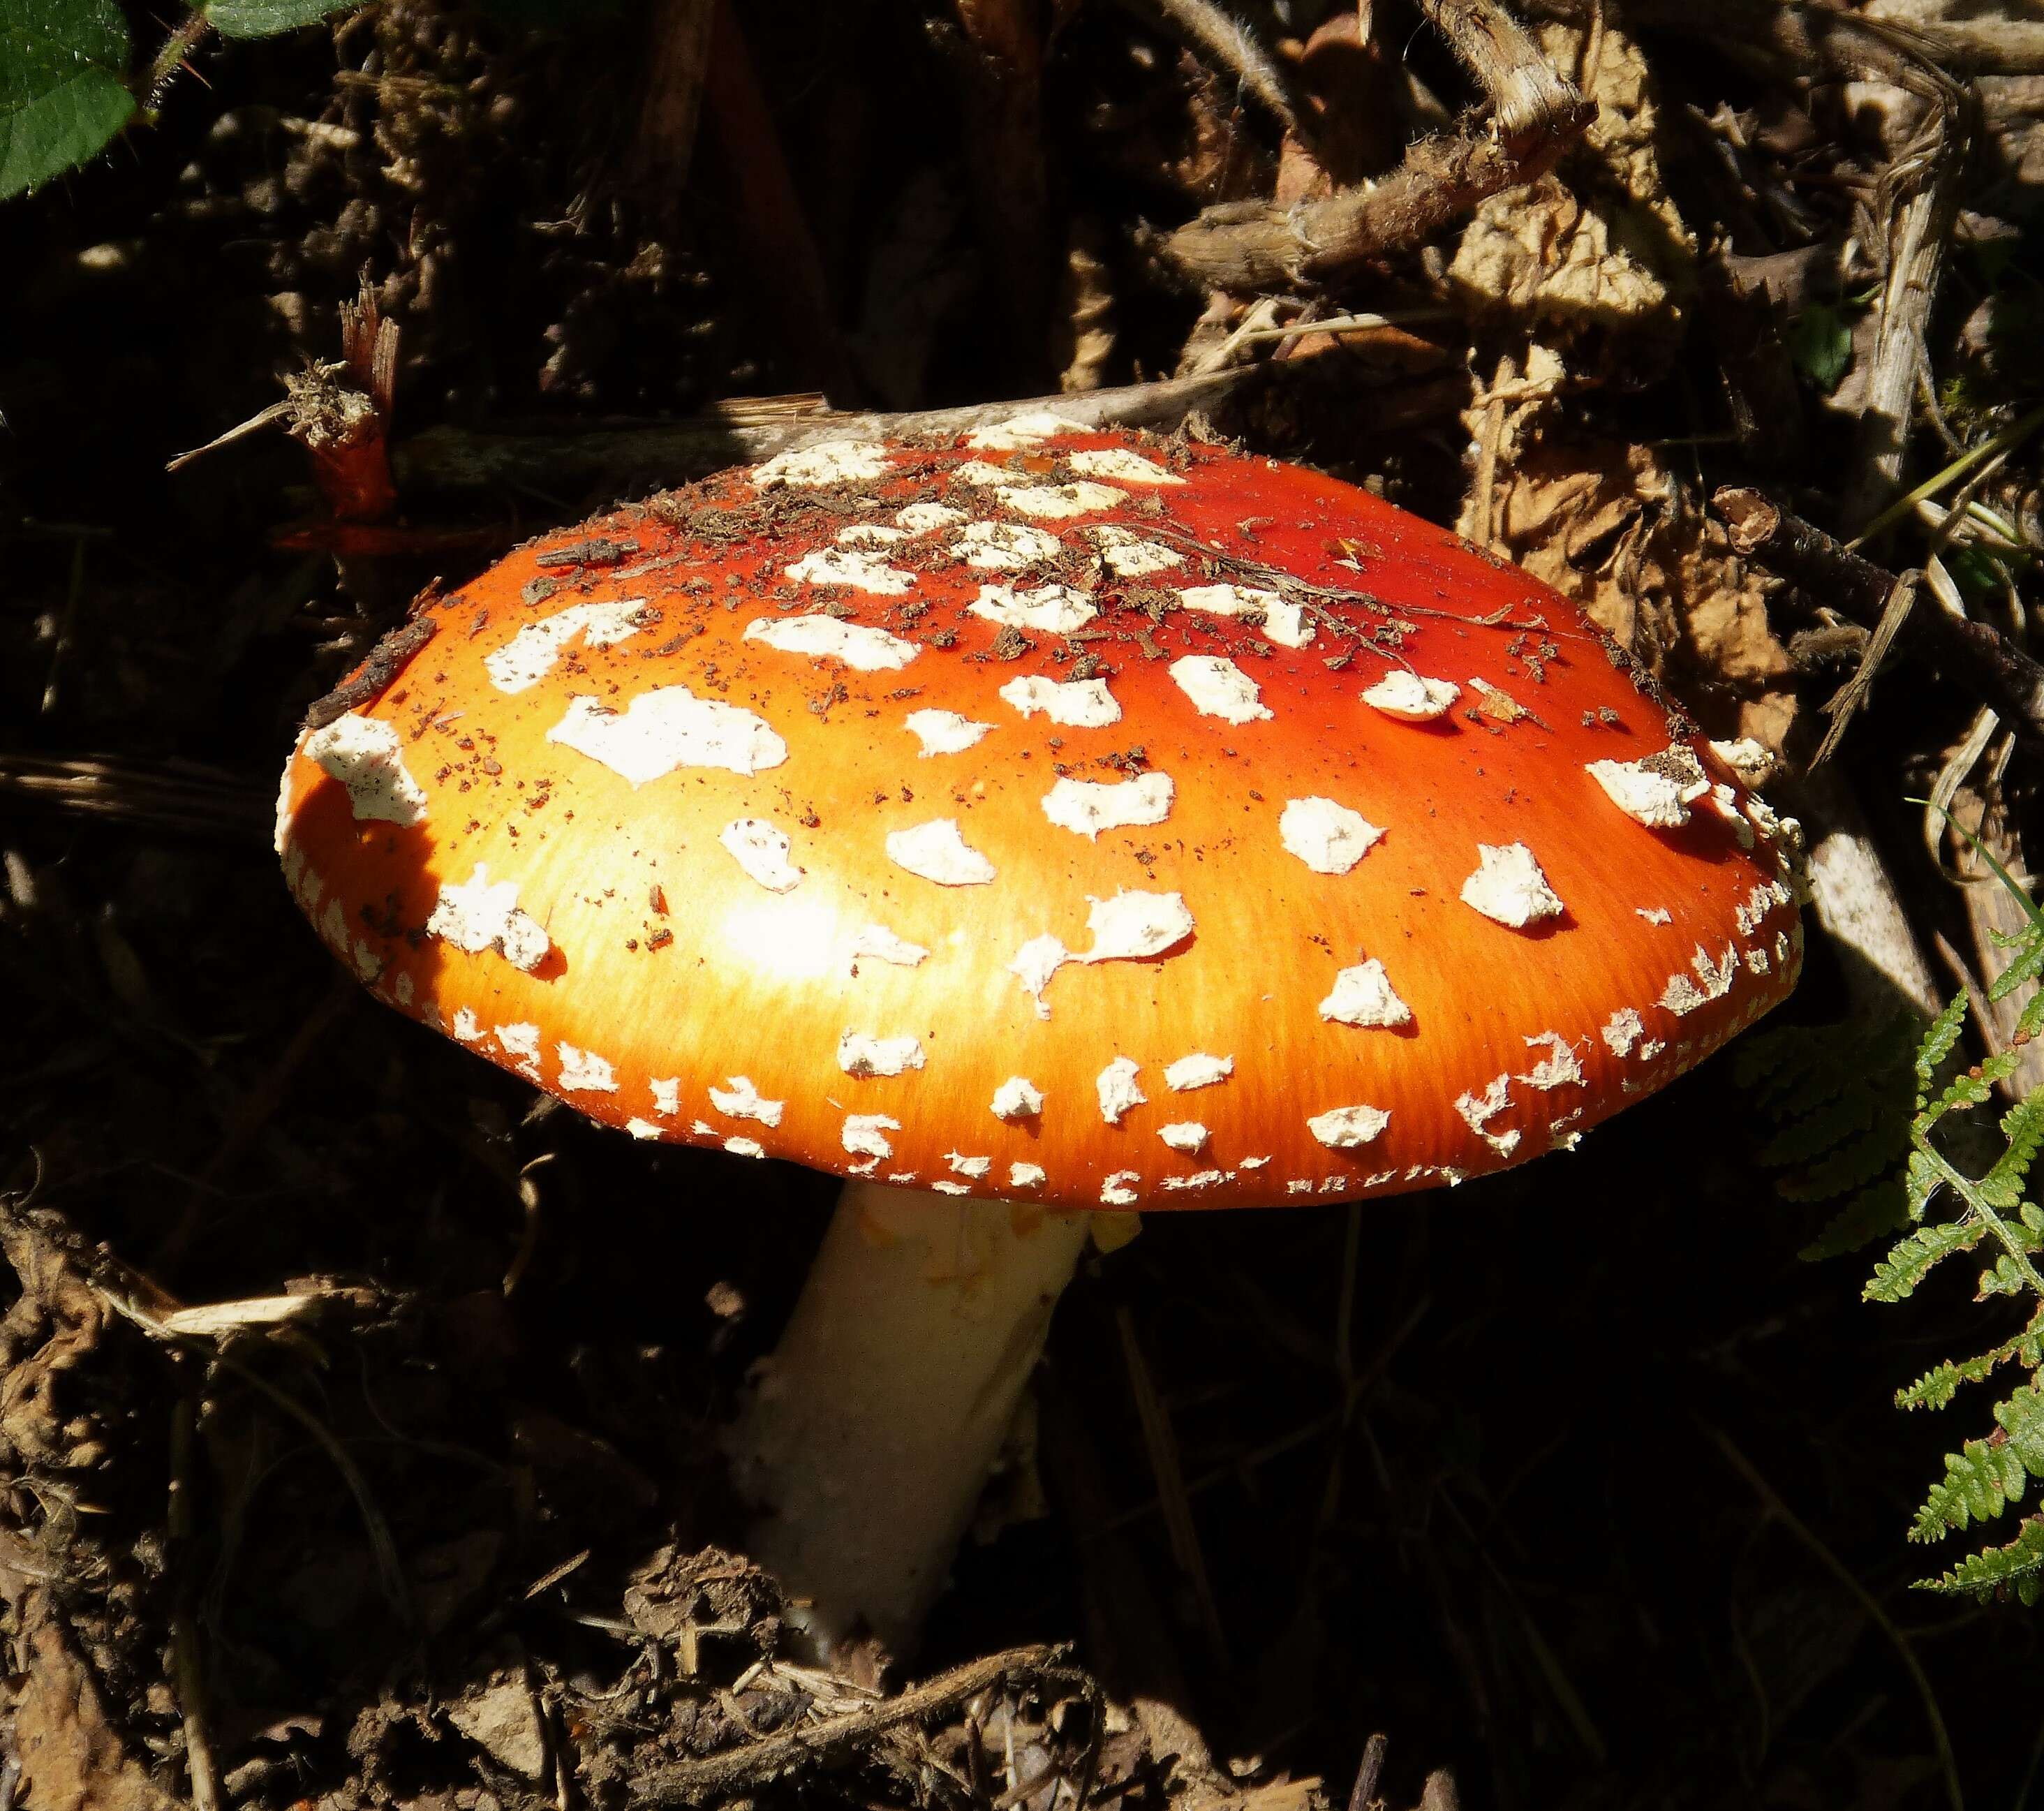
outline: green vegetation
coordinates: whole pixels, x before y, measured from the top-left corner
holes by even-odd
[[[2044,1207],[2025,1192],[2044,1134],[2044,1088],[2032,1091],[2000,1117],[1998,1149],[1983,1168],[1964,1162],[1956,1147],[2022,1059],[2023,1048],[2044,1028],[2044,992],[2023,1007],[2010,1048],[1953,1073],[1970,1009],[1962,992],[1919,1036],[1905,1023],[1866,1041],[1833,1029],[1792,1027],[1750,1040],[1741,1052],[1741,1078],[1779,1128],[1762,1158],[1787,1171],[1781,1191],[1791,1199],[1844,1203],[1804,1255],[1829,1256],[1900,1231],[1865,1288],[1866,1299],[1892,1304],[1909,1298],[1939,1265],[1965,1254],[1980,1256],[1976,1299],[2027,1308],[2019,1328],[1980,1353],[1938,1364],[1896,1394],[1901,1409],[1941,1410],[1958,1400],[1961,1386],[2016,1378],[1992,1413],[1994,1431],[1946,1455],[1945,1477],[1931,1489],[1908,1530],[1911,1540],[1931,1543],[2017,1514],[2014,1537],[1978,1548],[1921,1585],[1927,1590],[1988,1595],[2008,1592],[2031,1604],[2044,1594],[2044,1508],[2022,1513],[2044,1471],[2044,1281],[2034,1259],[2044,1244]],[[2027,925],[2008,946],[2012,959],[1988,991],[1991,1002],[2006,998],[2044,975],[2044,915],[2002,867],[1975,844],[1999,882],[2023,902]]]
[[[137,66],[127,21],[116,0],[13,0],[0,14],[0,198],[30,190],[95,156],[131,124],[149,119],[156,94],[190,50],[211,30],[230,38],[265,37],[305,26],[346,6],[351,0],[214,0],[189,14],[152,61]]]

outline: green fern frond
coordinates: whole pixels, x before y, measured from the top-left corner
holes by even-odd
[[[1950,1404],[1961,1384],[1984,1382],[2002,1365],[2014,1361],[2034,1371],[2044,1367],[2044,1312],[2040,1312],[2023,1331],[1985,1352],[1969,1359],[1942,1363],[1896,1394],[1896,1406],[1904,1410],[1943,1409]]]
[[[1940,1577],[1917,1581],[1919,1588],[1949,1594],[1965,1594],[1982,1598],[2010,1593],[2025,1605],[2034,1605],[2044,1593],[2044,1516],[2027,1519],[2014,1541],[1969,1555]]]
[[[2022,1501],[2032,1477],[2044,1476],[2044,1388],[2034,1383],[2023,1386],[1994,1409],[1998,1433],[1987,1440],[1966,1442],[1958,1454],[1947,1455],[1945,1479],[1932,1489],[1911,1525],[1911,1538],[1926,1541],[1998,1517]]]
[[[1911,1525],[1910,1536],[1913,1540],[1927,1541],[1965,1528],[1971,1522],[1991,1521],[2022,1500],[2030,1476],[2020,1462],[2003,1448],[1975,1440],[1965,1444],[1958,1454],[1947,1455],[1946,1478],[1932,1488]]]
[[[1848,1140],[1815,1156],[1797,1171],[1777,1178],[1776,1189],[1784,1200],[1797,1202],[1824,1202],[1877,1190],[1892,1199],[1895,1217],[1871,1228],[1873,1232],[1899,1229],[1908,1224],[1907,1200],[1893,1178],[1897,1153],[1885,1148],[1885,1140],[1869,1135]]]
[[[1966,1021],[1967,998],[1963,990],[1954,998],[1933,1022],[1919,1045],[1914,1062],[1919,1106],[1926,1103],[1935,1077],[1956,1047]]]
[[[2000,1211],[2011,1211],[2020,1208],[2023,1185],[2039,1148],[2044,1146],[2044,1094],[2035,1094],[2027,1097],[2004,1115],[2000,1125],[2008,1148],[1977,1185],[1984,1200]]]
[[[1995,1431],[1954,1452],[1910,1525],[1912,1541],[1938,1540],[2021,1510],[2044,1475],[2044,1273],[2034,1260],[2044,1248],[2044,1205],[2029,1197],[2044,1139],[2044,1088],[2031,1093],[2000,1115],[2000,1149],[1983,1172],[1975,1175],[1979,1112],[2020,1071],[2029,1043],[2044,1032],[2044,989],[2025,1003],[2008,1043],[1968,1067],[1958,1053],[1969,1026],[1969,996],[1956,995],[1908,1049],[1885,1052],[1851,1028],[1794,1028],[1749,1042],[1739,1057],[1739,1079],[1774,1127],[1762,1157],[1782,1172],[1777,1190],[1786,1200],[1843,1202],[1804,1255],[1824,1256],[1899,1232],[1864,1287],[1866,1299],[1893,1303],[1908,1299],[1946,1258],[1978,1252],[1977,1298],[2028,1299],[2032,1307],[2023,1328],[1975,1356],[1935,1364],[1895,1396],[1898,1408],[1942,1409],[1956,1402],[1962,1385],[1987,1383],[2008,1367],[2021,1376],[1993,1411]],[[2011,1541],[1966,1554],[1939,1577],[1919,1581],[1925,1590],[2044,1601],[2044,1514],[2030,1513]],[[2024,929],[1995,940],[2011,959],[1986,992],[1996,1002],[2044,978],[2044,913],[1972,832],[1954,825],[2023,909]],[[1956,1136],[1946,1123],[1956,1115],[1965,1123]]]
[[[1938,1263],[1956,1252],[1972,1249],[1986,1234],[1984,1223],[1937,1222],[1917,1228],[1898,1240],[1885,1259],[1879,1262],[1863,1291],[1863,1299],[1893,1303],[1905,1299],[1913,1293]]]
[[[1866,1144],[1881,1116],[1881,1102],[1866,1094],[1856,1091],[1804,1099],[1791,1096],[1781,1102],[1783,1111],[1793,1116],[1760,1148],[1759,1161],[1772,1168],[1784,1168],[1827,1158],[1841,1150],[1857,1152]]]
[[[1736,1080],[1753,1100],[1756,1113],[1775,1128],[1758,1152],[1759,1161],[1777,1171],[1776,1193],[1790,1202],[1842,1202],[1844,1205],[1804,1254],[1812,1258],[1853,1251],[1908,1225],[1906,1205],[1893,1175],[1908,1152],[1908,1128],[1914,1109],[1914,1060],[1922,1022],[1904,1015],[1871,1032],[1833,1025],[1781,1027],[1741,1040],[1735,1061]]]
[[[1911,1221],[1923,1221],[1934,1196],[1946,1182],[1942,1169],[1934,1155],[1920,1148],[1910,1151],[1902,1176],[1908,1214]]]
[[[1992,1097],[1992,1084],[1984,1070],[1964,1072],[1955,1077],[1922,1109],[1920,1130],[1924,1131],[1950,1112],[1985,1105]]]
[[[2031,1271],[2022,1263],[2023,1257],[2035,1249],[2034,1239],[2026,1241],[2027,1249],[2021,1253],[2004,1251],[1996,1255],[1993,1263],[1981,1273],[1977,1281],[1976,1300],[1984,1300],[1996,1297],[2019,1297],[2031,1289]]]
[[[2011,1043],[2019,1045],[2038,1036],[2044,1029],[2044,991],[2039,991],[2023,1006],[2011,1035]]]
[[[1896,1394],[1899,1408],[1945,1409],[1963,1384],[1986,1382],[2006,1365],[2028,1374],[1993,1410],[1996,1432],[1946,1455],[1945,1476],[1929,1493],[1909,1529],[1912,1540],[1934,1540],[1999,1517],[2021,1505],[2044,1472],[2044,1275],[2032,1259],[2044,1246],[2044,1206],[2025,1197],[2044,1137],[2044,1090],[2034,1090],[2000,1116],[2001,1153],[1977,1176],[1943,1145],[1942,1121],[1983,1106],[2021,1069],[2026,1046],[2044,1029],[2044,990],[2025,1003],[2009,1044],[1955,1075],[1948,1075],[1968,1022],[1966,996],[1956,997],[1932,1023],[1913,1059],[1915,1111],[1907,1128],[1907,1155],[1898,1178],[1904,1207],[1915,1225],[1877,1264],[1865,1291],[1868,1298],[1895,1302],[1909,1297],[1942,1259],[1980,1249],[1987,1261],[1977,1276],[1977,1298],[2029,1298],[2034,1306],[2023,1329],[1973,1358],[1938,1363]],[[1919,1581],[1924,1589],[1982,1596],[2013,1595],[2028,1605],[2044,1598],[2044,1516],[2031,1515],[2011,1542],[1969,1553],[1940,1577]],[[1969,843],[2003,888],[2020,903],[2026,928],[1995,941],[2011,959],[1986,992],[1996,1002],[2044,976],[2044,914],[1977,836],[1935,807]],[[1931,1218],[1932,1206],[1954,1195],[1958,1201],[1949,1218]]]
[[[2027,982],[2035,981],[2044,971],[2044,941],[2036,941],[2034,929],[2016,940],[2021,952],[1988,988],[1988,998],[1996,1002]]]

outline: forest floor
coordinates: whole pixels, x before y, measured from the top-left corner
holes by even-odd
[[[1327,1210],[1153,1215],[1131,1245],[1090,1263],[1060,1309],[1027,1430],[913,1662],[878,1678],[824,1675],[787,1659],[775,1581],[749,1565],[718,1440],[751,1361],[770,1347],[831,1205],[825,1178],[606,1132],[371,1002],[306,932],[270,852],[274,780],[300,717],[437,576],[455,585],[515,542],[654,482],[567,454],[574,430],[819,390],[841,406],[907,409],[1254,367],[1222,429],[1356,481],[1518,559],[1594,610],[1718,735],[1750,734],[1805,769],[1869,625],[1740,557],[1709,503],[1720,486],[1758,485],[1847,535],[2042,388],[2044,81],[1968,6],[1875,6],[1924,39],[1819,8],[1542,6],[1536,41],[1595,110],[1458,124],[1481,88],[1417,6],[1243,7],[1241,41],[1181,37],[1170,5],[1013,6],[748,5],[743,52],[713,49],[700,138],[674,119],[675,0],[586,10],[386,0],[327,29],[195,52],[154,123],[33,198],[0,204],[0,1592],[13,1661],[0,1691],[0,1805],[34,1811],[714,1804],[1293,1811],[1342,1806],[1865,1808],[2031,1802],[2044,1743],[2044,1642],[2034,1611],[1912,1590],[1940,1562],[1904,1536],[1958,1427],[1895,1412],[1894,1389],[1991,1335],[1962,1289],[1864,1305],[1866,1255],[1801,1260],[1830,1210],[1786,1198],[1736,1050],[1557,1156],[1453,1192]],[[1979,724],[1977,698],[1919,651],[1890,669],[1818,780],[1790,786],[1820,832],[1847,823],[1889,871],[1915,952],[1888,978],[1819,936],[1789,1019],[1829,1032],[1840,1074],[1873,1063],[1884,1006],[1919,1008],[1992,946],[1927,852],[1911,807]],[[274,423],[167,471],[340,352],[342,309],[366,294],[398,336],[389,425],[399,495],[370,536],[336,524],[304,452]],[[1429,134],[1512,160],[1532,186],[1455,190],[1446,154],[1339,236],[1277,244]],[[1989,738],[1953,794],[2014,851],[2031,802]],[[2027,634],[2024,560],[1954,547],[1966,606]],[[1977,494],[2020,543],[2036,541],[2034,457],[2022,449]],[[272,1332],[167,1313],[290,1293],[317,1305]],[[529,436],[515,480],[475,475],[473,435],[513,425]],[[1869,547],[1897,567],[1924,557],[1920,513]],[[1139,1394],[1166,1409],[1176,1470],[1145,1440]],[[886,1694],[929,1681],[917,1718],[889,1717]]]

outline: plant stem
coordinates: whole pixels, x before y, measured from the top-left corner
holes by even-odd
[[[159,105],[163,91],[190,54],[204,40],[212,28],[204,13],[192,10],[172,32],[151,64],[140,87],[144,104],[152,109]]]

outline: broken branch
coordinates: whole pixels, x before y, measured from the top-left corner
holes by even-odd
[[[476,433],[451,427],[430,429],[396,449],[399,484],[405,491],[454,492],[505,486],[555,494],[587,489],[613,494],[674,484],[822,440],[858,436],[905,437],[962,434],[1033,407],[1051,409],[1078,425],[1174,429],[1194,413],[1219,409],[1270,375],[1268,367],[1254,366],[1185,379],[1074,394],[900,414],[833,413],[813,402],[730,403],[690,419],[580,433]]]
[[[1863,558],[1822,530],[1754,490],[1727,487],[1713,498],[1737,551],[1807,588],[1813,595],[1869,629],[1877,628],[1897,583],[1896,575]],[[2044,667],[1988,625],[1934,609],[1913,613],[1913,633],[1931,639],[1965,685],[2032,748],[2044,748]]]
[[[678,1763],[646,1777],[638,1786],[639,1801],[655,1809],[685,1805],[755,1786],[800,1769],[831,1764],[888,1730],[956,1706],[1012,1677],[1039,1674],[1060,1663],[1062,1650],[1038,1645],[1009,1650],[962,1665],[916,1687],[815,1723],[724,1752]]]
[[[1358,267],[1417,245],[1493,194],[1529,182],[1550,167],[1590,124],[1596,106],[1553,70],[1526,32],[1493,0],[1423,0],[1423,8],[1484,89],[1490,104],[1487,117],[1471,115],[1453,133],[1431,136],[1412,144],[1398,168],[1377,182],[1289,209],[1265,203],[1234,203],[1208,209],[1185,225],[1151,240],[1157,254],[1204,287],[1246,291],[1308,288],[1337,280]]]

